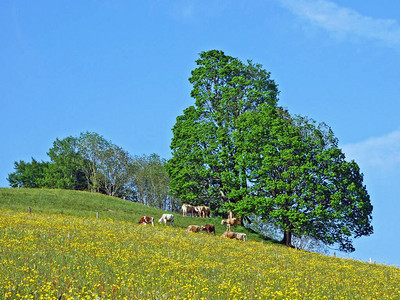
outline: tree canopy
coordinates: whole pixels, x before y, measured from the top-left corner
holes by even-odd
[[[76,137],[70,136],[63,139],[56,139],[47,153],[51,161],[40,162],[32,158],[32,162],[19,161],[14,163],[15,171],[8,176],[8,180],[11,187],[43,188],[41,187],[81,190],[103,193],[109,195],[139,202],[146,205],[176,210],[180,204],[177,199],[168,194],[169,178],[164,168],[165,160],[155,154],[138,156],[131,156],[127,151],[107,140],[99,134],[91,132],[85,132]]]
[[[221,51],[213,50],[200,53],[200,58],[196,62],[198,67],[192,71],[192,75],[188,80],[194,85],[190,95],[195,99],[195,105],[188,107],[182,116],[179,116],[173,130],[173,135],[171,146],[173,156],[169,161],[166,167],[171,180],[170,188],[172,193],[179,196],[182,200],[194,203],[199,202],[208,204],[215,208],[220,207],[220,198],[224,202],[236,202],[242,198],[241,190],[247,186],[245,171],[242,167],[234,139],[234,133],[238,130],[236,122],[241,114],[255,109],[262,103],[267,103],[273,106],[277,103],[278,90],[274,81],[269,78],[270,74],[261,68],[261,66],[250,61],[246,64],[235,58],[226,55]]]
[[[177,118],[171,143],[172,157],[166,165],[170,180],[171,193],[185,202],[196,204],[200,202],[209,204],[216,210],[224,211],[231,210],[241,217],[256,215],[280,228],[283,233],[283,244],[291,245],[292,234],[309,236],[327,245],[338,245],[341,250],[353,252],[352,238],[372,234],[372,206],[358,166],[354,161],[348,162],[338,146],[338,141],[329,127],[304,117],[290,115],[288,111],[277,106],[279,92],[275,83],[261,66],[250,61],[244,63],[217,50],[200,53],[196,68],[189,79],[193,86],[191,95],[194,99],[194,105],[190,106]]]

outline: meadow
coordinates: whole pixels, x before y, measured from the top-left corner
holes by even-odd
[[[23,193],[1,188],[0,193],[0,299],[75,299],[400,299],[400,269],[393,267],[331,257],[287,248],[276,244],[253,240],[245,242],[220,238],[221,230],[217,230],[217,236],[200,233],[188,233],[181,227],[139,225],[131,220],[124,220],[126,214],[115,209],[110,215],[117,218],[105,217],[98,219],[90,212],[92,204],[87,203],[89,210],[80,209],[75,205],[78,212],[68,214],[60,212],[58,206],[52,213],[34,210],[30,215],[25,208],[27,203],[13,204],[3,199],[11,199],[8,193]],[[189,218],[180,217],[177,222],[194,222]],[[126,205],[122,202],[115,207]]]

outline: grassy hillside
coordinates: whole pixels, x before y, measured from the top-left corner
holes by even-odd
[[[143,215],[154,217],[156,223],[165,211],[158,209],[149,207],[136,203],[100,194],[78,191],[50,189],[28,189],[22,188],[18,189],[0,188],[0,208],[9,209],[19,211],[27,211],[30,206],[33,213],[43,213],[60,214],[81,217],[96,217],[98,211],[100,219],[112,219],[118,221],[124,221],[137,223]],[[216,233],[221,234],[225,231],[226,227],[220,224],[222,219],[217,218],[203,219],[199,218],[183,217],[179,214],[175,214],[175,227],[187,228],[190,225],[197,225],[214,224],[216,228]],[[238,226],[234,231],[241,232],[245,232],[250,240],[260,241],[264,240],[261,236],[242,227]]]
[[[210,236],[204,233],[187,233],[183,228],[164,226],[139,226],[135,220],[144,213],[140,209],[146,209],[158,216],[162,211],[150,209],[136,204],[98,195],[60,191],[32,190],[15,190],[1,189],[0,194],[0,299],[59,299],[111,299],[400,299],[400,269],[392,267],[330,257],[282,247],[274,244],[251,241],[224,240],[219,236]],[[191,218],[178,217],[176,222],[185,228],[184,221],[192,222]],[[64,206],[66,201],[74,203],[75,209]],[[92,212],[99,210],[101,216],[98,221]],[[27,206],[31,206],[34,214],[27,214]],[[83,201],[86,206],[80,208],[77,201]],[[36,206],[30,204],[36,199]],[[45,200],[53,203],[42,204]],[[62,208],[66,213],[60,214]]]

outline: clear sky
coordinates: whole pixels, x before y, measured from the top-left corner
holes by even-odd
[[[157,153],[164,158],[170,158],[171,130],[178,115],[194,101],[190,97],[191,86],[188,79],[200,52],[215,49],[222,50],[228,55],[262,64],[279,86],[281,92],[279,105],[286,107],[292,113],[310,117],[331,126],[348,158],[359,163],[374,207],[373,222],[375,232],[372,236],[359,238],[355,243],[357,251],[344,257],[400,266],[399,214],[400,210],[400,118],[400,0],[284,0],[220,1],[210,0],[142,1],[102,0],[80,1],[17,1],[1,0],[0,8],[0,187],[9,186],[6,178],[13,170],[13,161],[48,160],[46,153],[55,139],[76,136],[85,131],[96,132],[134,155]]]

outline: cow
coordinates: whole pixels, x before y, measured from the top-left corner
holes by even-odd
[[[201,228],[200,226],[194,225],[189,225],[186,231],[189,232],[193,232],[197,233],[195,232],[200,232]]]
[[[154,219],[153,217],[143,216],[140,220],[138,224],[144,224],[144,225],[148,224],[152,224],[153,228],[154,226]]]
[[[243,233],[239,233],[228,231],[227,231],[222,234],[222,237],[227,238],[240,240],[245,241],[247,240],[247,235]]]
[[[235,218],[230,219],[230,218],[221,221],[221,225],[226,225],[227,227],[227,231],[230,231],[230,227],[233,226],[236,228],[237,225],[241,225],[241,221],[240,219],[235,217]]]
[[[195,209],[199,216],[200,217],[201,217],[205,218],[210,217],[210,207],[202,205],[203,206],[196,206]]]
[[[207,225],[201,226],[200,230],[202,231],[206,231],[208,234],[213,232],[215,236],[216,232],[215,234],[215,226],[210,224],[205,224]]]
[[[164,225],[167,225],[165,224],[170,223],[170,225],[174,226],[174,215],[172,214],[163,214],[161,218],[160,218],[158,222],[161,224],[162,223],[164,223]]]
[[[210,207],[206,206],[204,206],[204,210],[203,213],[204,211],[204,216],[205,218],[209,218],[211,215],[211,211]]]
[[[202,206],[195,206],[194,208],[196,213],[199,217],[202,217]]]
[[[236,233],[236,239],[244,241],[248,240],[247,239],[247,235],[244,233]]]
[[[226,238],[235,239],[237,235],[236,234],[235,232],[227,231],[225,231],[222,235],[223,238]]]
[[[182,212],[182,215],[186,217],[188,215],[186,214],[190,214],[193,217],[196,212],[195,207],[191,205],[187,204],[183,204],[181,208]]]

